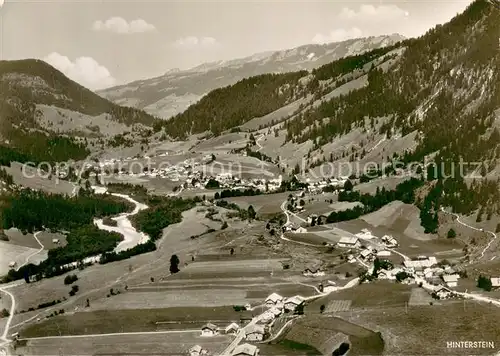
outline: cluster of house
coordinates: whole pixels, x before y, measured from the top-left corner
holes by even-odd
[[[380,269],[377,273],[377,279],[396,280],[398,274],[404,272],[406,277],[400,282],[406,284],[411,284],[415,283],[417,279],[426,281],[428,292],[437,296],[441,299],[451,298],[457,295],[451,288],[457,287],[460,274],[450,266],[438,266],[438,260],[434,257],[420,256],[412,260],[404,260],[401,266],[390,269]],[[359,255],[349,254],[347,258],[349,263],[357,263],[358,259],[367,262],[371,262],[377,258],[382,258],[391,256],[391,251],[387,250],[398,246],[398,241],[393,237],[389,235],[385,235],[380,239],[365,229],[360,233],[355,236],[349,237],[342,237],[337,244],[338,247],[347,248],[354,250],[359,250]],[[371,246],[364,246],[361,242],[360,237],[366,240],[376,239],[378,247],[381,245],[386,248],[378,250]],[[500,278],[494,282],[500,287]],[[494,278],[492,278],[492,286]]]
[[[343,187],[345,183],[348,179],[348,177],[342,177],[334,178],[336,177],[332,178],[324,178],[320,180],[314,181],[313,181],[309,178],[308,178],[302,183],[306,183],[308,192],[312,193],[313,194],[318,194],[323,192],[325,188],[330,186],[337,187]]]
[[[277,190],[281,187],[282,181],[282,177],[271,179],[243,179],[232,174],[237,174],[242,173],[238,171],[240,167],[236,166],[227,168],[231,172],[224,172],[225,167],[221,166],[221,173],[217,174],[208,171],[206,164],[213,162],[213,156],[209,154],[199,159],[188,159],[176,164],[168,164],[165,162],[156,167],[152,166],[143,168],[141,172],[132,172],[133,163],[127,167],[123,167],[118,170],[120,174],[139,178],[143,177],[160,178],[165,178],[175,182],[183,182],[184,188],[187,189],[194,188],[203,189],[210,179],[217,179],[222,189],[257,189],[264,191],[272,192]],[[126,159],[120,160],[115,159],[103,160],[95,164],[86,163],[84,169],[96,168],[99,167],[101,171],[112,171],[120,167],[120,163],[135,160],[131,157],[127,157]],[[150,157],[146,155],[143,159],[149,159]],[[95,177],[95,172],[90,174]],[[61,174],[66,174],[66,172],[61,172]],[[162,156],[167,154],[163,154],[156,157]]]
[[[259,350],[257,346],[245,343],[235,347],[230,356],[258,356]],[[208,355],[208,350],[204,349],[199,345],[194,345],[189,351],[189,356],[199,356]]]
[[[438,260],[434,257],[419,256],[416,260],[403,260],[403,267],[397,267],[390,270],[386,270],[382,269],[378,271],[378,279],[396,280],[399,273],[404,272],[407,277],[400,283],[409,284],[414,284],[418,280],[427,282],[423,286],[429,293],[436,296],[440,299],[450,299],[459,295],[450,288],[456,288],[460,276],[458,272],[449,265],[442,266],[438,266]]]
[[[223,329],[212,323],[208,323],[202,326],[201,331],[201,336],[208,337],[213,337],[221,333],[228,334],[235,334],[243,333],[243,338],[248,342],[259,342],[264,340],[276,318],[286,312],[294,312],[300,306],[304,304],[305,299],[299,295],[287,298],[275,293],[273,293],[265,299],[264,304],[267,310],[258,316],[256,320],[243,327],[233,322]],[[230,356],[258,356],[259,349],[255,346],[246,343],[236,346]],[[189,350],[189,356],[197,356],[206,355],[208,351],[197,345]]]

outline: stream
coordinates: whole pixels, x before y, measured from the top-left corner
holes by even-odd
[[[111,232],[115,232],[121,234],[124,238],[114,250],[117,253],[134,247],[139,244],[145,243],[149,240],[149,236],[143,233],[138,231],[133,227],[129,217],[135,215],[140,211],[148,208],[148,206],[138,202],[129,196],[124,194],[112,193],[111,195],[124,199],[134,204],[135,206],[134,210],[129,213],[123,213],[111,219],[117,222],[117,226],[109,226],[104,224],[102,219],[94,219],[94,223],[99,229]],[[96,193],[101,194],[107,192],[102,190],[96,190]]]

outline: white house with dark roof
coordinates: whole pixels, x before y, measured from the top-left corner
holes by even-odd
[[[274,306],[280,302],[284,300],[284,297],[276,293],[273,293],[267,297],[265,301],[266,306],[270,307]]]
[[[200,345],[196,345],[191,348],[190,348],[188,352],[189,352],[189,356],[198,356],[205,355],[207,354],[207,350],[204,350]]]
[[[262,341],[264,337],[265,332],[265,328],[261,325],[255,324],[253,324],[248,326],[244,329],[245,333],[245,339],[249,341]]]
[[[296,308],[300,305],[304,303],[304,298],[300,296],[295,296],[293,297],[287,298],[284,303],[285,310],[291,311],[295,311]]]
[[[397,241],[393,236],[389,235],[384,235],[381,239],[382,241],[387,247],[392,248],[399,246]]]
[[[435,287],[434,292],[440,300],[441,299],[447,299],[452,297],[453,295],[453,291],[446,287],[444,286],[440,285]]]
[[[200,335],[203,336],[214,336],[218,334],[218,327],[215,325],[211,323],[208,323],[201,327],[202,334]]]
[[[240,345],[236,346],[234,350],[232,351],[231,356],[256,356],[259,354],[259,350],[256,346],[245,343]]]
[[[282,308],[274,307],[273,307],[267,311],[275,316],[273,317],[277,317],[282,314]]]
[[[360,256],[363,260],[365,260],[369,261],[374,259],[376,257],[370,249],[365,249],[361,251]]]
[[[453,274],[449,275],[446,274],[442,276],[443,280],[446,284],[448,287],[452,288],[457,287],[459,277],[457,274]]]
[[[238,332],[240,328],[239,325],[233,322],[224,329],[225,333],[228,334],[236,333]]]
[[[361,247],[361,243],[358,237],[342,237],[339,241],[337,245],[339,246],[337,247],[348,248],[359,248]]]

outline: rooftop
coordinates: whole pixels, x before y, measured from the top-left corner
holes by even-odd
[[[239,345],[233,350],[232,355],[245,354],[253,356],[257,354],[258,349],[256,346],[248,344],[243,344]]]
[[[339,241],[339,243],[344,244],[354,244],[358,242],[360,240],[356,237],[342,237]]]

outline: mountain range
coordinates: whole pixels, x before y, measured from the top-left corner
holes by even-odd
[[[310,44],[287,50],[265,52],[239,59],[206,63],[187,70],[171,70],[159,77],[134,82],[102,90],[98,94],[120,105],[136,107],[156,116],[166,119],[184,111],[190,105],[198,101],[205,95],[212,90],[234,84],[242,79],[266,73],[283,73],[304,70],[311,70],[343,57],[355,55],[374,49],[391,45],[404,39],[402,35],[392,34],[392,35],[353,39],[345,41],[326,44]]]

